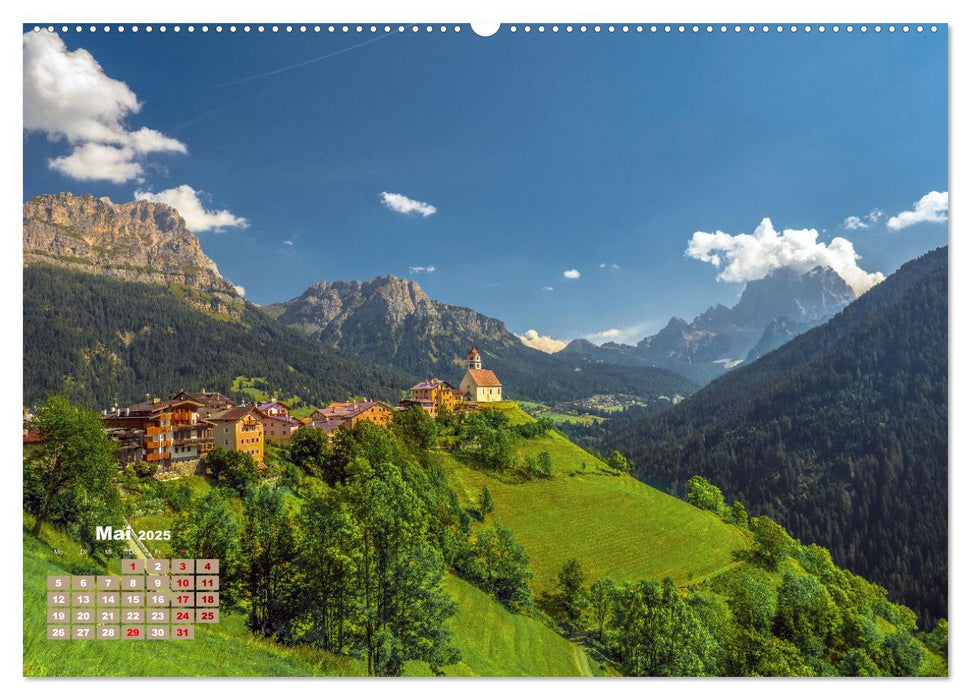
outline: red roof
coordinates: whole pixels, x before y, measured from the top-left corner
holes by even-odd
[[[308,424],[309,426],[320,430],[326,434],[332,432],[343,425],[343,420],[332,419],[330,420],[316,420],[312,421]]]
[[[39,429],[37,428],[30,428],[23,434],[23,444],[33,444],[40,443],[44,441]]]
[[[171,398],[176,399],[180,397],[184,397],[197,402],[201,405],[211,408],[221,406],[231,406],[233,403],[232,399],[218,392],[208,392],[204,391],[198,392],[191,392],[183,390]]]
[[[478,369],[469,369],[468,372],[476,386],[483,387],[501,387],[501,383],[495,374],[492,370]]]
[[[426,380],[419,383],[410,388],[411,391],[419,390],[432,389],[442,386],[454,390],[454,387],[440,379],[434,378],[432,379]]]
[[[257,407],[260,412],[265,412],[272,408],[276,407],[281,408],[285,410],[290,410],[289,406],[279,401],[275,401],[266,402],[261,404]]]
[[[361,402],[335,402],[330,404],[326,407],[317,410],[314,415],[324,419],[347,419],[352,418],[362,413],[375,406],[382,406],[378,402],[370,401],[365,401]]]
[[[134,404],[126,408],[121,408],[115,413],[109,414],[109,417],[120,417],[152,415],[156,413],[167,412],[178,406],[190,405],[194,408],[202,407],[203,404],[192,399],[175,398],[169,399],[141,402]]]
[[[208,420],[213,421],[237,421],[254,411],[254,407],[250,404],[245,406],[239,406],[228,409],[210,417]]]

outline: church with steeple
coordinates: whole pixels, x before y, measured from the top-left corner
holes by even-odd
[[[502,385],[493,371],[482,368],[482,358],[477,348],[473,347],[468,354],[468,367],[459,387],[460,391],[467,400],[482,403],[502,401]]]

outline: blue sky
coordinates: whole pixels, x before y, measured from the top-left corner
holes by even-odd
[[[124,202],[188,185],[207,210],[224,212],[221,218],[201,216],[199,226],[223,223],[222,230],[198,230],[206,254],[257,304],[292,298],[316,281],[394,275],[416,278],[433,298],[500,317],[516,334],[531,329],[558,339],[637,340],[677,315],[691,318],[715,302],[734,303],[745,280],[777,266],[817,259],[858,266],[849,274],[889,273],[908,259],[946,242],[947,142],[946,28],[934,34],[596,34],[507,33],[481,39],[466,29],[459,34],[350,34],[73,33],[25,53],[25,78],[48,69],[70,86],[78,49],[89,51],[105,76],[106,101],[117,108],[108,117],[86,103],[49,119],[40,112],[51,94],[25,95],[24,196],[61,191],[88,192]],[[90,142],[134,149],[116,170],[83,158],[50,165]],[[386,191],[435,207],[403,214],[381,201]],[[773,222],[760,239],[732,238],[753,233],[766,216]],[[817,244],[785,229],[819,231]],[[860,259],[853,260],[836,236],[850,240]],[[132,136],[139,129],[154,130],[143,143]]]

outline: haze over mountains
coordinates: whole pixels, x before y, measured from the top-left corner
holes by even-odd
[[[703,384],[744,362],[749,362],[778,347],[797,335],[832,317],[855,298],[853,291],[837,272],[828,267],[818,267],[801,274],[786,268],[778,269],[762,279],[748,282],[738,303],[730,308],[719,303],[689,322],[674,316],[662,330],[632,346],[610,342],[597,346],[584,339],[574,340],[559,352],[560,356],[593,362],[607,362],[632,366],[655,366],[667,368]]]

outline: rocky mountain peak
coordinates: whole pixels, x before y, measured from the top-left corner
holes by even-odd
[[[42,263],[126,280],[166,285],[175,283],[218,296],[214,302],[217,306],[230,301],[238,301],[238,295],[231,283],[222,278],[215,263],[204,254],[198,238],[189,231],[177,210],[166,204],[143,201],[116,204],[106,197],[61,193],[33,197],[23,204],[23,253],[25,266]]]
[[[803,273],[786,268],[775,270],[762,279],[748,282],[739,301],[732,310],[735,324],[741,326],[760,326],[764,328],[767,322],[775,318],[786,318],[792,321],[804,323],[817,323],[829,318],[855,299],[853,291],[837,272],[831,268],[821,266]]]

